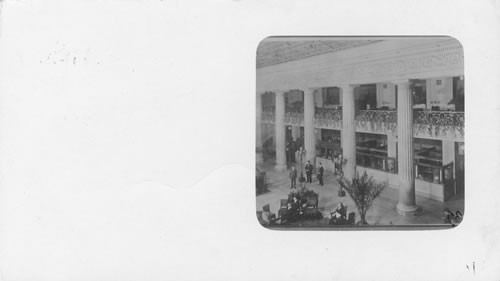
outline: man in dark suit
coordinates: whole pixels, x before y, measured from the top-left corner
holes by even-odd
[[[319,183],[322,187],[323,185],[323,177],[324,169],[321,162],[319,164],[319,168],[317,170],[318,172],[317,177],[319,181]]]
[[[307,180],[307,182],[312,183],[312,177],[313,167],[309,160],[305,167],[306,174]]]

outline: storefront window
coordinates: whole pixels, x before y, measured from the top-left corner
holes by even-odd
[[[317,148],[316,150],[317,156],[332,159],[337,155],[341,153],[341,138],[340,131],[338,130],[325,129],[321,129],[321,139],[317,143]]]
[[[356,160],[356,165],[364,167],[379,170],[387,172],[397,173],[397,161],[395,157],[388,157],[387,140],[387,135],[360,133],[356,133],[356,147],[357,151]]]
[[[435,183],[440,184],[449,179],[453,175],[448,167],[444,167],[442,161],[442,140],[437,140],[414,138],[414,148],[415,168],[416,178],[422,180]]]

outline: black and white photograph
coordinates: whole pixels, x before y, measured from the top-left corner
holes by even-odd
[[[459,225],[464,215],[465,99],[464,54],[460,42],[450,37],[396,37],[270,37],[263,40],[257,49],[256,162],[257,215],[260,223],[267,227],[300,227],[377,226],[424,226],[453,227]]]

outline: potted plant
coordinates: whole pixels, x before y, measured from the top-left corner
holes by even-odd
[[[354,202],[357,209],[359,213],[361,219],[357,224],[363,225],[367,225],[366,219],[366,215],[367,211],[372,207],[373,202],[381,193],[385,188],[387,186],[387,182],[379,183],[374,182],[372,177],[368,177],[366,170],[361,177],[358,173],[350,180],[342,176],[337,179],[342,189],[346,191]]]

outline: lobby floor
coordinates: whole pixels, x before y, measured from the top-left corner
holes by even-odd
[[[454,212],[458,210],[464,215],[464,200],[463,195],[457,195],[444,202],[437,201],[416,195],[416,204],[421,208],[417,215],[405,216],[399,215],[396,210],[396,205],[398,201],[398,190],[393,188],[387,187],[375,201],[366,216],[367,222],[373,226],[438,226],[443,227],[443,209],[446,207]],[[268,192],[258,195],[256,199],[257,206],[257,210],[262,210],[263,205],[270,204],[271,213],[277,213],[280,205],[280,199],[286,199],[290,191],[290,181],[288,177],[288,170],[283,172],[278,172],[274,170],[274,161],[267,161],[259,167],[267,173],[267,186]],[[319,210],[328,218],[340,201],[347,206],[347,213],[352,212],[356,212],[356,222],[359,221],[360,217],[353,202],[347,193],[343,198],[337,195],[339,185],[333,173],[325,171],[324,180],[324,185],[321,187],[313,174],[313,182],[306,185],[306,188],[313,190],[319,194]],[[327,226],[326,219],[321,222],[314,223],[309,226]],[[296,167],[300,177],[300,164],[296,164]],[[298,179],[296,184],[299,186]]]

